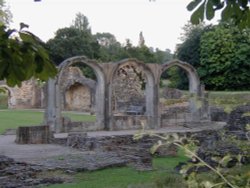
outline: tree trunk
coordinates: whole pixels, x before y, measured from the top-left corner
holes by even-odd
[[[18,144],[48,144],[50,141],[52,137],[52,135],[49,129],[49,126],[47,125],[44,125],[40,126],[34,126],[20,127],[17,129],[16,138],[15,142]]]

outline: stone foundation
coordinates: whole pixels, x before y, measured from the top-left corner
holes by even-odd
[[[119,116],[113,116],[112,123],[112,130],[139,130],[143,128],[143,123],[145,127],[145,128],[149,128],[148,123],[148,118],[147,116],[137,115],[132,116],[126,115],[123,115]]]

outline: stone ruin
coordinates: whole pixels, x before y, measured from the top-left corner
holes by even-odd
[[[65,95],[63,95],[62,106],[63,110],[77,111],[90,112],[95,104],[95,98],[94,98],[96,86],[96,81],[93,80],[85,77],[82,72],[78,67],[67,67],[69,68],[65,69],[62,75],[62,84],[60,88],[60,92]]]
[[[68,67],[63,73],[62,78],[61,93],[64,93],[62,102],[61,100],[62,109],[66,111],[74,111],[91,112],[93,107],[95,103],[95,97],[94,99],[96,85],[96,81],[86,78],[78,67]],[[22,82],[21,87],[8,87],[4,81],[0,81],[0,87],[7,91],[8,97],[8,109],[22,109],[45,108],[46,94],[45,89],[45,84],[38,81],[34,79]]]
[[[176,60],[171,61],[164,64],[146,64],[135,59],[126,59],[118,62],[110,63],[98,63],[83,56],[78,56],[67,59],[58,66],[59,73],[55,79],[51,79],[47,82],[46,89],[47,102],[45,112],[45,124],[50,125],[52,132],[74,131],[70,128],[74,127],[79,131],[116,130],[141,129],[143,124],[146,129],[155,129],[176,125],[191,124],[195,122],[198,123],[202,121],[209,121],[209,110],[206,105],[204,90],[200,83],[199,78],[195,69],[190,64]],[[159,86],[161,74],[165,71],[174,66],[178,66],[186,71],[189,81],[189,97],[187,106],[183,109],[176,108],[171,112],[162,110],[159,98]],[[67,109],[74,109],[79,110],[84,108],[79,106],[73,107],[74,103],[80,104],[82,100],[91,101],[85,105],[85,111],[87,106],[96,114],[96,122],[91,123],[77,122],[72,122],[63,117],[61,111]],[[75,65],[86,65],[93,69],[96,75],[96,81],[91,81],[83,77],[80,71],[76,70]],[[126,109],[132,105],[139,105],[144,107],[145,111],[142,115],[130,115],[126,114]],[[68,74],[69,70],[74,70],[74,78]],[[87,89],[84,89],[83,85],[88,89],[88,94],[83,94]],[[78,99],[78,102],[74,102],[73,100]],[[70,87],[72,90],[67,91]],[[172,114],[170,118],[169,114]]]
[[[16,87],[18,86],[12,88],[6,85],[7,84],[3,81],[0,82],[0,88],[2,88],[7,91],[8,97],[8,108],[11,109],[18,109],[37,108],[43,108],[45,107],[45,103],[44,92],[43,84],[34,79],[33,79],[26,81],[22,82],[22,83],[21,87]]]
[[[155,129],[172,126],[191,124],[195,122],[206,121],[210,121],[210,115],[203,87],[200,84],[199,78],[196,71],[190,64],[177,60],[173,60],[163,64],[146,64],[135,59],[126,59],[118,62],[110,63],[98,63],[83,56],[77,56],[65,60],[58,68],[59,72],[55,79],[51,79],[44,85],[34,80],[24,82],[20,88],[9,88],[4,82],[0,83],[0,87],[4,88],[8,91],[9,97],[9,108],[45,108],[45,113],[44,124],[49,125],[51,130],[54,132],[75,131],[116,130],[141,129],[143,124],[147,129]],[[190,97],[185,101],[185,105],[176,106],[166,105],[161,100],[159,96],[159,87],[161,74],[173,66],[177,66],[186,71],[189,81],[189,93]],[[74,111],[87,112],[96,115],[96,122],[72,122],[70,119],[63,117],[61,111]],[[82,65],[89,66],[94,72],[96,76],[96,81],[85,77],[80,69],[77,65]],[[181,91],[166,88],[164,92],[165,100],[182,97]],[[130,115],[125,112],[132,105],[143,107],[144,111],[139,115]]]
[[[128,65],[127,65],[120,68],[115,75],[113,82],[112,99],[112,109],[115,114],[122,114],[126,113],[126,111],[131,105],[140,106],[145,106],[145,95],[143,87],[145,80],[145,76],[141,70],[136,67]]]

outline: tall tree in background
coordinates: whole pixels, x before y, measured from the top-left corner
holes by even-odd
[[[60,29],[57,30],[55,37],[47,42],[47,46],[50,51],[51,57],[53,60],[57,65],[61,63],[64,60],[70,57],[81,55],[85,55],[87,57],[91,59],[97,59],[99,58],[99,54],[100,46],[97,41],[91,33],[90,27],[89,24],[87,17],[82,14],[78,13],[76,16],[76,19],[72,22],[74,23],[71,27],[67,27]]]
[[[100,60],[104,62],[114,61],[119,60],[119,55],[123,53],[122,45],[117,41],[115,36],[113,34],[109,33],[96,33],[94,36],[95,38],[98,42],[100,46]]]
[[[204,26],[206,25],[202,24],[196,26],[191,24],[190,22],[183,27],[184,32],[181,37],[182,43],[177,45],[176,53],[176,57],[182,61],[188,62],[196,68],[200,67],[199,66],[200,60],[200,41],[201,37],[204,32],[209,29],[209,26]]]
[[[204,24],[194,25],[193,26],[190,22],[183,27],[184,34],[183,32],[181,39],[183,43],[179,44],[178,44],[176,49],[175,56],[182,61],[186,62],[197,68],[200,66],[200,40],[202,35],[205,31],[209,29],[209,26],[205,26]],[[188,89],[188,80],[186,76],[186,72],[181,69],[177,68],[171,71],[172,78],[174,78],[174,80],[172,79],[171,81],[173,86],[175,86],[180,89]]]
[[[79,12],[79,13],[76,14],[75,20],[73,20],[73,22],[72,27],[73,27],[82,31],[89,32],[91,35],[91,28],[89,24],[88,18],[83,14]]]

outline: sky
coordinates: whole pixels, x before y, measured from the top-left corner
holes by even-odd
[[[57,30],[71,25],[77,13],[80,12],[87,17],[93,34],[97,32],[108,32],[113,34],[120,43],[125,43],[125,39],[130,39],[133,45],[138,45],[139,37],[139,33],[142,31],[145,40],[145,44],[149,47],[158,48],[162,50],[169,49],[174,52],[177,43],[180,43],[181,32],[183,34],[183,27],[189,20],[191,13],[186,10],[186,7],[190,0],[115,0],[43,0],[40,2],[34,2],[34,0],[6,0],[10,10],[13,15],[13,22],[10,26],[13,28],[19,28],[19,23],[22,22],[29,25],[29,30],[40,38],[45,42],[49,39],[53,38]]]

